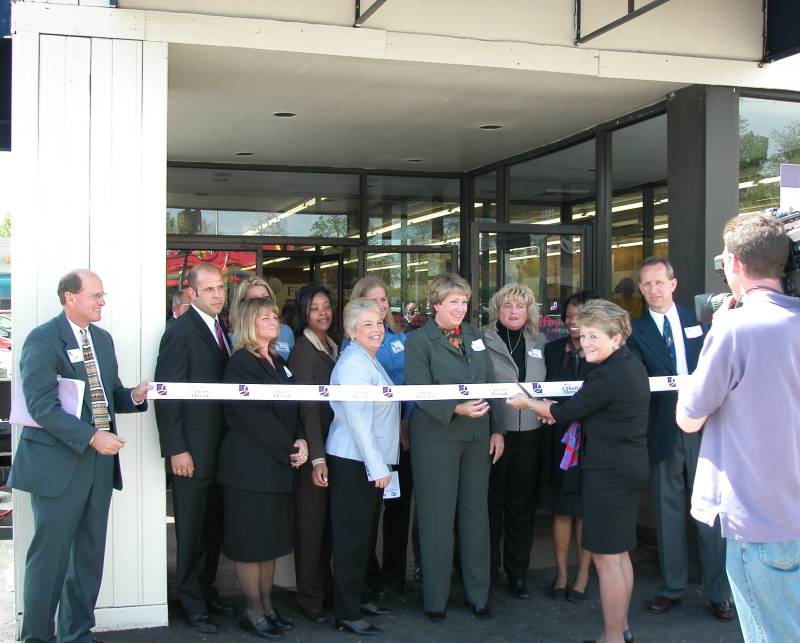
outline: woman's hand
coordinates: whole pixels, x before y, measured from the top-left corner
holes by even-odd
[[[390,474],[382,478],[375,480],[374,483],[375,487],[381,489],[385,489],[388,485],[391,479],[391,474]]]
[[[298,468],[306,462],[308,457],[308,449],[306,440],[302,439],[299,439],[294,442],[293,446],[297,449],[297,453],[290,454],[290,463],[293,468]]]
[[[504,451],[504,435],[499,433],[495,433],[490,436],[489,450],[489,454],[492,455],[492,464],[495,464],[501,457]]]
[[[408,419],[402,419],[400,423],[399,441],[404,451],[409,451],[410,447],[408,427]]]
[[[491,409],[489,404],[486,400],[480,399],[478,400],[471,400],[457,405],[454,410],[456,414],[472,418],[479,418],[486,414]]]
[[[550,408],[554,401],[546,399],[532,399],[523,394],[517,394],[512,397],[507,399],[506,403],[519,410],[527,410],[536,413],[541,421],[548,424],[554,424],[555,420],[550,412]]]
[[[551,407],[554,403],[554,401],[547,399],[534,401],[535,411],[543,423],[552,424],[556,422],[550,411]]]
[[[531,399],[523,393],[518,393],[512,397],[507,399],[506,403],[512,406],[518,410],[532,410],[530,405]]]
[[[326,462],[322,461],[314,464],[312,474],[312,481],[315,486],[325,488],[329,486],[328,479],[328,470]]]

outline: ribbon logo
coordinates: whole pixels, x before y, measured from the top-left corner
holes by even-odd
[[[536,382],[532,383],[533,392],[537,394],[542,394],[543,392],[542,385],[539,383],[534,383]]]
[[[459,394],[463,396],[467,396],[469,395],[469,391],[467,386],[463,384],[459,384],[458,387]]]
[[[392,398],[394,397],[393,393],[392,388],[388,386],[385,386],[382,388],[383,392],[383,396],[387,398]]]
[[[156,391],[157,395],[164,396],[168,395],[167,394],[167,388],[165,384],[159,383],[158,385],[157,383]]]
[[[675,377],[671,376],[667,376],[667,386],[670,388],[677,388],[677,381]]]
[[[239,394],[240,396],[245,397],[249,397],[250,395],[249,389],[247,385],[243,384],[239,384],[238,388]]]
[[[318,388],[319,395],[322,397],[328,398],[329,396],[329,392],[328,387],[324,385],[320,385]]]

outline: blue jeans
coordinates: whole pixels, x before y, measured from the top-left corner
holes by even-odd
[[[744,639],[748,643],[780,643],[797,640],[800,632],[800,540],[771,543],[753,543],[727,539],[726,566],[732,592],[735,602]]]

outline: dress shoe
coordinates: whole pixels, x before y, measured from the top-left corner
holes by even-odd
[[[288,619],[281,616],[275,607],[274,607],[264,614],[267,622],[271,625],[283,631],[287,631],[293,628],[296,622],[294,619]]]
[[[360,610],[364,615],[369,616],[382,616],[390,614],[391,610],[387,608],[378,606],[372,603],[365,603],[360,606]]]
[[[375,626],[365,621],[360,621],[336,620],[335,624],[337,629],[343,632],[348,631],[359,636],[371,636],[381,634],[384,632],[381,628]]]
[[[258,637],[268,639],[279,639],[283,637],[282,631],[268,622],[266,618],[262,616],[254,623],[245,612],[239,615],[238,624],[240,628]]]
[[[437,611],[427,611],[426,609],[425,613],[432,622],[441,622],[445,620],[446,614],[445,610]]]
[[[216,599],[213,599],[207,602],[207,607],[209,612],[219,615],[228,616],[234,616],[237,612],[237,608],[229,604],[220,601]]]
[[[626,629],[623,633],[623,636],[625,643],[634,643],[634,639],[630,629]],[[583,640],[583,643],[596,643],[596,640]]]
[[[530,595],[528,591],[527,584],[525,580],[515,580],[510,583],[510,588],[511,594],[515,597],[519,599],[529,599]]]
[[[581,592],[577,590],[570,588],[567,594],[567,600],[574,603],[579,603],[587,601],[587,591]]]
[[[710,603],[713,615],[720,620],[729,621],[733,619],[735,615],[734,610],[731,604],[730,600],[724,600],[720,602],[712,602]]]
[[[648,611],[654,614],[666,614],[672,607],[681,603],[681,599],[672,599],[661,595],[657,595],[648,607]]]
[[[493,614],[491,610],[487,604],[477,606],[467,602],[467,605],[471,607],[473,617],[477,618],[481,620],[487,620],[493,618]]]
[[[218,632],[219,628],[214,622],[209,619],[208,615],[204,614],[197,614],[193,615],[187,616],[187,623],[193,631],[203,634],[213,634]]]
[[[323,610],[311,609],[303,610],[304,616],[313,622],[320,624],[324,624],[329,623],[331,619]]]
[[[554,579],[550,592],[551,596],[554,600],[561,601],[566,600],[568,595],[568,589],[566,586],[562,587],[555,587],[556,580]]]

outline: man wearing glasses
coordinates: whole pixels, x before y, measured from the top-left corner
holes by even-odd
[[[9,483],[15,489],[30,492],[34,519],[34,535],[26,557],[21,640],[27,642],[49,641],[53,634],[55,613],[58,606],[58,641],[91,641],[95,605],[102,577],[108,513],[112,490],[123,488],[118,455],[126,440],[116,435],[115,414],[145,411],[149,379],[130,390],[121,384],[111,335],[93,324],[100,320],[106,294],[99,276],[88,270],[75,270],[61,278],[57,290],[63,313],[31,331],[24,344],[20,361],[22,388],[29,414],[38,426],[24,426],[15,456]],[[63,410],[59,394],[58,377],[82,381],[85,385],[79,418]]]

